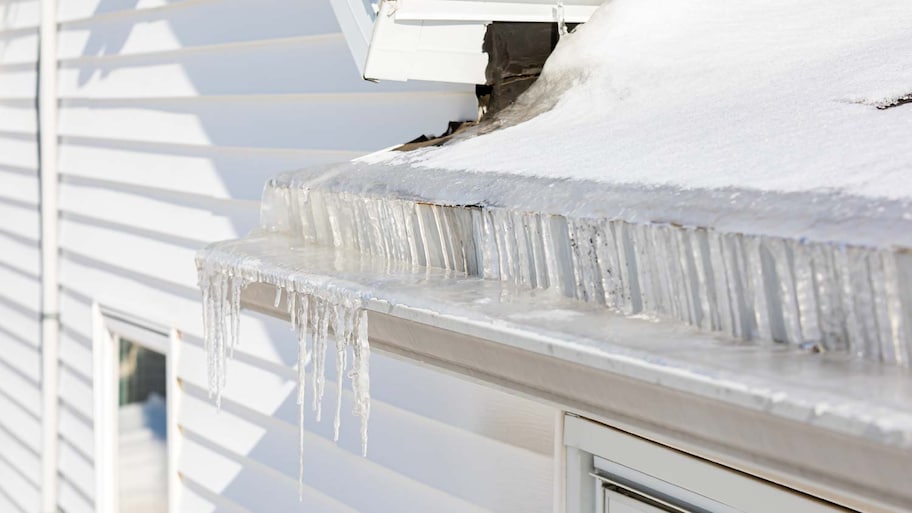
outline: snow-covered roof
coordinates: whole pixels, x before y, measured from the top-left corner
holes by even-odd
[[[503,377],[494,366],[476,359],[479,375],[525,380],[510,361],[533,354],[567,402],[585,390],[569,368],[593,378],[613,376],[749,411],[763,440],[784,440],[798,433],[777,431],[783,420],[834,440],[835,460],[828,454],[802,454],[800,463],[784,447],[764,452],[744,440],[728,441],[755,457],[769,458],[847,482],[857,469],[849,460],[857,453],[876,460],[879,474],[856,484],[867,498],[886,492],[894,505],[912,498],[891,467],[912,451],[912,402],[905,368],[912,362],[912,188],[905,176],[912,168],[908,139],[912,120],[912,5],[904,0],[870,2],[793,0],[611,0],[557,46],[538,83],[497,119],[442,147],[376,154],[351,163],[284,174],[270,181],[264,190],[260,229],[246,239],[217,243],[200,252],[197,262],[206,305],[212,391],[223,386],[225,358],[237,337],[237,311],[242,304],[290,317],[300,337],[302,370],[310,354],[320,396],[320,361],[335,331],[337,350],[353,352],[356,412],[365,423],[369,413],[367,320],[418,325],[439,337],[464,336],[478,353],[435,344],[430,336],[385,337],[388,348],[440,362],[502,348]],[[694,419],[673,429],[723,429]],[[674,424],[672,413],[657,412],[652,422]],[[845,435],[852,439],[853,449],[841,449]]]
[[[796,0],[749,0],[733,3],[722,0],[613,0],[605,3],[589,21],[561,40],[545,67],[541,78],[510,112],[504,113],[501,129],[439,148],[421,150],[399,158],[417,167],[499,173],[562,179],[588,179],[606,183],[677,187],[690,190],[732,188],[782,192],[830,191],[852,195],[898,199],[912,197],[911,106],[899,105],[912,96],[912,4],[904,0],[878,0],[873,2]]]

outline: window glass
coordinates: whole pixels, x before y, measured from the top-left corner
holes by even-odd
[[[166,360],[165,356],[121,337],[119,341],[118,452],[119,508],[122,513],[165,513],[167,509],[167,457]]]

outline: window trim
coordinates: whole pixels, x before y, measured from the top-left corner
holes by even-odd
[[[603,506],[602,488],[595,474],[613,467],[625,481],[635,481],[637,473],[648,479],[637,483],[646,489],[661,488],[663,493],[684,500],[695,494],[712,500],[742,513],[764,513],[770,511],[800,511],[808,513],[845,513],[849,510],[791,489],[739,471],[568,413],[564,418],[564,435],[566,470],[566,488],[565,503],[567,512],[594,512]]]
[[[118,341],[123,338],[164,355],[166,360],[166,399],[168,466],[168,511],[174,513],[179,511],[179,499],[180,481],[178,469],[179,443],[178,411],[180,398],[178,371],[178,362],[181,337],[178,330],[144,320],[138,317],[93,303],[93,387],[95,490],[95,513],[119,513],[119,491],[117,471],[118,455],[118,407],[119,381],[118,368],[119,360]]]

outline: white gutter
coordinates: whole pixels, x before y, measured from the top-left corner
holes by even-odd
[[[57,512],[58,412],[58,352],[59,334],[58,257],[59,253],[58,232],[57,112],[57,45],[56,0],[42,0],[39,48],[38,95],[41,235],[42,255],[41,345],[42,351],[42,513]]]

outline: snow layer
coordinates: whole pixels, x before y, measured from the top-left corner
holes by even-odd
[[[546,64],[541,79],[498,123],[504,128],[442,147],[391,157],[426,168],[496,172],[558,178],[587,179],[616,184],[664,185],[689,189],[730,187],[786,192],[828,190],[867,197],[908,198],[912,193],[908,175],[912,166],[912,104],[880,110],[912,92],[912,3],[905,0],[852,1],[780,0],[612,0],[605,3],[585,25],[563,38]]]

